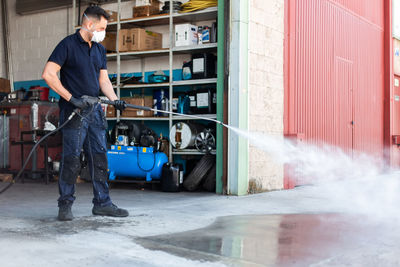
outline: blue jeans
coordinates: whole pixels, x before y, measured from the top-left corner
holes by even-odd
[[[107,182],[107,148],[105,131],[107,127],[107,123],[104,114],[99,104],[91,108],[81,111],[81,116],[75,115],[71,121],[62,129],[63,141],[63,146],[62,157],[60,166],[59,189],[60,196],[58,200],[59,206],[71,203],[75,200],[75,183],[80,170],[80,155],[83,147],[88,163],[93,185],[93,204],[96,206],[107,206],[112,204],[109,194],[109,188]],[[63,108],[60,112],[60,125],[68,119],[72,111]]]

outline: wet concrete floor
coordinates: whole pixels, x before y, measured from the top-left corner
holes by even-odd
[[[114,203],[129,210],[130,216],[126,218],[95,217],[91,215],[92,187],[88,184],[78,184],[77,189],[77,199],[72,208],[75,218],[72,222],[60,222],[56,220],[57,210],[57,185],[17,184],[0,197],[0,246],[2,250],[0,267],[36,266],[40,267],[87,266],[106,267],[157,266],[186,267],[191,266],[350,266],[400,266],[400,236],[398,215],[377,220],[371,211],[368,217],[358,214],[350,201],[336,203],[312,187],[240,197],[219,196],[201,193],[186,193],[168,194],[155,191],[114,188],[111,193]]]
[[[218,218],[212,225],[196,230],[180,233],[142,238],[137,241],[146,248],[164,251],[178,256],[200,261],[210,261],[223,262],[228,265],[239,266],[361,266],[398,266],[400,256],[393,258],[393,253],[398,252],[399,243],[400,239],[396,228],[383,228],[381,223],[373,223],[369,221],[364,221],[362,217],[339,214],[287,214],[285,215],[258,215],[230,216]]]

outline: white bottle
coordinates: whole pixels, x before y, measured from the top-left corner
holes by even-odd
[[[33,130],[37,130],[39,128],[38,125],[38,110],[39,108],[37,103],[33,103],[32,108],[31,106],[32,114],[32,128]]]

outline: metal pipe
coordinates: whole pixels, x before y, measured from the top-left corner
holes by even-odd
[[[117,75],[116,80],[117,88],[117,97],[120,98],[121,96],[120,87],[121,89],[121,57],[119,47],[119,42],[121,27],[120,19],[121,17],[121,0],[118,0],[117,15],[117,28],[116,43],[117,63]],[[116,115],[117,115],[117,119],[119,122],[120,116],[120,112],[118,109]]]
[[[125,104],[125,107],[134,109],[138,109],[146,111],[160,112],[172,115],[181,116],[189,118],[204,120],[213,122],[221,125],[225,127],[229,128],[229,126],[218,120],[194,115],[184,114],[174,112],[170,111],[160,110],[148,107],[135,105],[131,104]],[[101,98],[100,102],[104,104],[115,105],[115,103],[114,101],[106,100],[102,100]]]
[[[6,118],[7,120],[6,114],[3,114],[3,140],[0,141],[3,143],[3,164],[2,168],[6,168],[7,167],[7,163],[6,158],[8,156],[7,153],[7,149],[6,147],[8,139],[7,141],[6,136]]]
[[[76,24],[75,26],[76,15],[76,0],[73,0],[72,3],[72,31],[73,33],[76,25],[77,26]]]
[[[1,0],[2,6],[2,14],[3,30],[4,46],[6,66],[6,75],[10,82],[11,91],[14,91],[14,79],[13,72],[12,55],[10,39],[9,24],[8,9],[6,0]]]
[[[168,110],[172,111],[173,89],[173,58],[174,37],[173,14],[173,7],[174,1],[172,0],[169,3],[169,56],[169,99]],[[172,163],[173,159],[172,146],[173,145],[169,144],[169,159]],[[169,125],[169,129],[173,128],[172,127],[172,114],[168,113],[170,114],[168,123]]]

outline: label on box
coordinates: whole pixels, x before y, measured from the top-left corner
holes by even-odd
[[[189,96],[190,100],[190,107],[196,107],[197,106],[195,96]]]
[[[205,65],[204,62],[204,58],[196,58],[198,59],[193,59],[193,73],[203,73],[205,69],[204,66]]]
[[[204,29],[202,33],[202,42],[205,43],[209,43],[210,41],[210,33],[209,29]]]
[[[178,108],[178,104],[179,100],[178,98],[173,98],[172,103],[172,108],[175,112]]]
[[[209,104],[208,93],[198,93],[197,96],[197,107],[199,108],[203,108],[208,107]]]
[[[12,108],[10,111],[11,114],[16,114],[16,109]]]
[[[144,116],[144,111],[142,110],[138,110],[137,113],[138,116]]]

